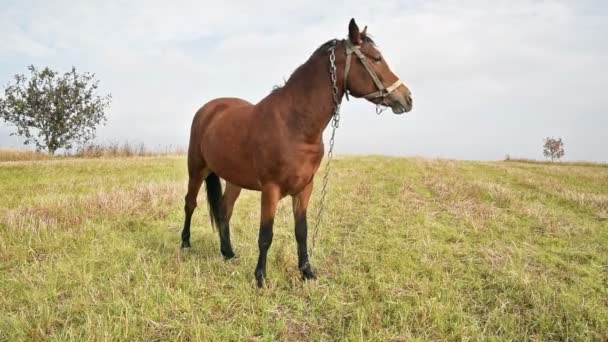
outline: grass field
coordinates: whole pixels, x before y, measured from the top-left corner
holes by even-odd
[[[478,162],[370,157],[337,158],[330,181],[329,202],[312,263],[319,280],[304,283],[299,278],[290,200],[283,199],[275,224],[275,237],[269,256],[267,288],[259,290],[254,287],[253,270],[257,259],[258,193],[244,192],[236,206],[233,222],[233,242],[239,260],[226,262],[220,257],[218,236],[210,227],[203,195],[193,220],[192,249],[184,251],[179,248],[186,180],[185,159],[180,156],[19,161],[0,162],[0,340],[72,339],[77,340],[379,340],[608,340],[608,165],[553,165],[516,162]]]

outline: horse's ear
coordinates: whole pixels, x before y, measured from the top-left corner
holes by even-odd
[[[356,45],[360,45],[362,42],[361,34],[359,28],[356,23],[354,18],[352,18],[349,23],[349,38],[352,43]]]
[[[366,25],[363,30],[362,32],[361,30],[361,37],[363,38],[367,36],[367,25]]]

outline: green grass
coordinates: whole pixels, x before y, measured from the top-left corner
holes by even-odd
[[[331,175],[327,209],[312,263],[320,280],[304,283],[299,278],[290,199],[283,199],[275,223],[275,237],[269,256],[267,288],[259,290],[254,287],[253,271],[257,258],[257,231],[259,219],[259,193],[244,191],[237,203],[233,220],[233,241],[239,260],[226,262],[221,259],[218,238],[210,227],[203,195],[193,220],[192,249],[185,251],[179,249],[183,202],[187,180],[184,157],[144,157],[0,162],[0,340],[242,340],[489,340],[608,340],[608,167],[604,165],[555,165],[514,162],[478,162],[370,157],[337,158]]]

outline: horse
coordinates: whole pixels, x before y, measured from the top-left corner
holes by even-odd
[[[227,260],[235,257],[230,238],[230,221],[235,203],[242,189],[261,191],[261,210],[258,241],[259,255],[254,275],[258,287],[264,287],[267,256],[273,237],[273,223],[279,200],[291,195],[299,269],[304,280],[316,279],[309,261],[307,247],[307,209],[313,188],[313,180],[324,155],[323,132],[345,96],[365,99],[379,106],[390,107],[396,115],[412,110],[412,98],[410,90],[390,69],[374,42],[367,33],[367,26],[361,32],[353,17],[348,24],[348,38],[340,40],[333,39],[321,45],[306,62],[296,69],[282,87],[278,87],[256,104],[237,98],[216,98],[206,103],[196,112],[192,121],[187,161],[189,179],[185,203],[185,220],[182,233],[182,248],[190,248],[190,228],[192,215],[197,205],[197,196],[204,180],[211,223],[219,232],[221,254]],[[220,178],[226,182],[223,192]]]

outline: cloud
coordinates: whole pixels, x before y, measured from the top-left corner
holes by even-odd
[[[380,117],[373,114],[373,106],[360,99],[343,105],[343,123],[338,134],[337,148],[339,153],[378,153],[398,155],[420,155],[475,159],[498,159],[509,153],[516,156],[541,158],[542,137],[549,135],[564,136],[568,159],[608,160],[608,153],[600,145],[608,102],[602,91],[608,88],[608,5],[598,1],[567,2],[563,1],[411,1],[385,0],[381,6],[368,1],[260,1],[252,2],[162,1],[145,1],[68,2],[22,1],[3,4],[0,28],[5,34],[0,39],[0,80],[8,80],[12,74],[23,71],[28,63],[48,65],[62,69],[75,65],[80,69],[95,72],[102,82],[103,90],[111,92],[114,99],[107,126],[100,130],[100,139],[145,141],[149,145],[186,144],[192,114],[205,102],[218,96],[238,96],[256,102],[285,79],[322,43],[331,38],[345,36],[348,19],[353,15],[361,25],[367,25],[393,69],[414,91],[415,111],[401,118],[387,113]],[[0,132],[0,144],[8,144],[4,127]]]

